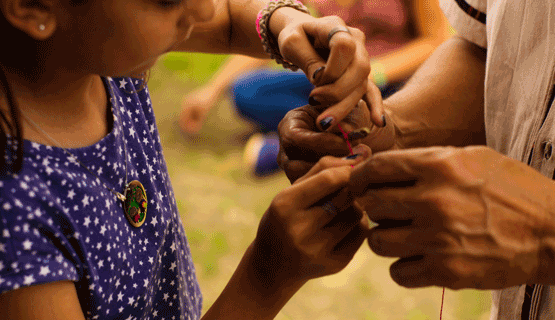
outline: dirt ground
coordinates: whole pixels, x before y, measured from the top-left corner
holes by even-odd
[[[202,83],[216,70],[224,57],[189,54],[180,56],[166,56],[153,68],[149,85],[167,162],[180,211],[194,258],[200,284],[204,294],[204,309],[210,306],[224,287],[238,263],[243,253],[254,237],[259,219],[275,195],[290,184],[283,173],[263,179],[256,179],[249,175],[242,163],[242,152],[245,141],[256,129],[253,125],[239,118],[227,99],[210,111],[208,121],[198,136],[186,136],[178,130],[176,122],[182,96],[189,90]],[[276,319],[314,320],[405,319],[410,320],[439,319],[442,288],[408,289],[396,285],[389,276],[389,265],[395,260],[378,257],[364,244],[346,269],[337,274],[311,281],[297,293],[283,309]],[[466,290],[455,291],[446,290],[443,319],[473,319],[484,320],[489,318],[490,292]]]

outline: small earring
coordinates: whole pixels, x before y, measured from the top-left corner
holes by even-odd
[[[44,24],[40,24],[38,27],[40,31],[44,31],[46,28]]]

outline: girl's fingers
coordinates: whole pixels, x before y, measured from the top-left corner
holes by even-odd
[[[306,30],[290,29],[284,29],[280,35],[278,41],[281,55],[287,60],[302,69],[309,80],[314,84],[322,75],[324,69],[320,69],[325,66],[326,62],[322,56],[317,51],[307,37],[310,33]],[[315,75],[317,79],[313,79]]]
[[[302,177],[295,182],[298,183],[316,175],[326,169],[330,168],[339,167],[347,165],[353,166],[359,163],[368,158],[371,154],[370,148],[365,145],[357,145],[353,150],[354,155],[341,158],[334,157],[330,156],[326,156],[322,158]]]
[[[307,209],[327,196],[347,186],[352,168],[346,164],[345,166],[330,168],[318,173],[317,175],[311,176],[293,185],[286,189],[288,201],[291,206],[299,209],[300,210]]]
[[[355,39],[351,33],[343,32],[335,32],[333,35],[328,44],[330,50],[330,54],[326,62],[325,68],[321,76],[315,84],[316,85],[320,85],[334,82],[335,80],[340,78],[347,69],[355,57],[356,47]],[[351,28],[346,28],[350,30]]]
[[[373,123],[378,127],[385,127],[385,111],[383,106],[383,102],[381,92],[377,86],[370,80],[368,83],[368,90],[363,96],[361,100],[366,104],[370,111],[370,117]]]
[[[349,262],[367,237],[369,231],[367,222],[361,219],[360,223],[354,226],[349,233],[338,242],[333,249],[332,254],[335,260],[346,262]]]
[[[333,98],[334,101],[340,101],[335,104],[330,106],[317,117],[316,122],[319,127],[321,131],[327,131],[331,128],[336,126],[336,124],[342,121],[358,104],[364,94],[366,90],[366,85],[357,88],[345,97],[337,99]]]

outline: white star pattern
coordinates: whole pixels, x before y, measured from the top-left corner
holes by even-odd
[[[47,266],[41,266],[40,269],[39,275],[43,276],[47,276],[50,272],[49,267]]]
[[[37,280],[35,280],[33,275],[28,275],[30,276],[24,276],[23,286],[24,285],[29,285],[35,282]]]
[[[108,80],[115,93],[111,98],[113,102],[114,127],[108,137],[89,147],[76,149],[74,158],[62,152],[57,148],[26,141],[29,157],[25,159],[26,172],[12,179],[6,180],[0,177],[0,208],[5,212],[2,233],[0,240],[0,291],[6,291],[33,284],[64,280],[74,281],[84,290],[89,290],[87,298],[93,308],[83,307],[87,319],[139,319],[137,314],[150,314],[158,320],[163,312],[167,319],[195,319],[201,316],[201,296],[184,235],[174,225],[181,222],[174,206],[174,197],[163,162],[158,160],[161,148],[147,91],[136,92],[129,78]],[[146,224],[138,229],[131,226],[126,219],[121,203],[104,185],[120,190],[123,185],[126,171],[130,181],[139,180],[143,183],[150,201],[158,200],[149,207]],[[81,161],[99,177],[94,176],[76,161]],[[16,261],[3,258],[13,252]],[[124,155],[124,146],[128,156],[127,167]],[[10,261],[9,265],[2,261]]]
[[[22,243],[23,245],[24,250],[31,250],[31,249],[33,242],[32,242],[28,239],[27,239]]]

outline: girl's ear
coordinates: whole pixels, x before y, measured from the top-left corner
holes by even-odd
[[[56,27],[56,18],[53,11],[55,0],[1,0],[1,6],[0,8],[6,20],[16,28],[26,33],[31,37],[37,40],[45,40],[52,36]]]

